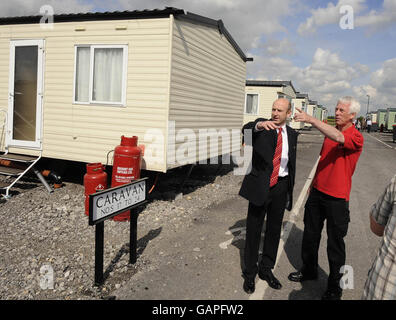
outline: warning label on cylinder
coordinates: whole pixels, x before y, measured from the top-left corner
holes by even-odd
[[[130,175],[133,173],[133,167],[127,168],[129,167],[117,167],[117,174],[121,174]]]
[[[115,177],[115,181],[118,183],[123,183],[123,184],[131,182],[131,181],[136,179],[135,178],[134,176],[120,176],[116,175]]]

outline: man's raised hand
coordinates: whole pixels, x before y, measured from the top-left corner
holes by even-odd
[[[295,121],[300,122],[309,122],[309,118],[310,116],[299,108],[297,107],[295,108],[297,112],[295,112],[294,119]]]
[[[256,130],[262,130],[264,129],[268,131],[271,130],[279,128],[273,121],[259,121],[261,122],[257,122],[256,128],[258,129]]]

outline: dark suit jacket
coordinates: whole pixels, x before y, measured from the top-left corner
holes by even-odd
[[[248,133],[244,130],[252,130],[252,138],[253,140],[256,136],[257,138],[257,133],[254,133],[254,129],[257,122],[264,121],[268,121],[268,119],[262,118],[258,118],[254,121],[252,121],[245,124],[242,129],[242,144],[246,143],[245,142],[245,133]]]
[[[243,180],[239,195],[250,201],[257,206],[263,206],[268,198],[270,177],[273,170],[273,158],[275,151],[277,140],[277,134],[275,130],[264,130],[253,134],[253,141],[252,170]],[[289,185],[286,209],[290,211],[292,207],[293,199],[293,191],[295,179],[296,165],[296,159],[297,139],[298,133],[293,129],[286,125],[287,130],[289,147],[288,158]],[[248,123],[244,127],[244,129],[253,129],[258,121],[262,121],[264,119],[257,119],[256,121]]]

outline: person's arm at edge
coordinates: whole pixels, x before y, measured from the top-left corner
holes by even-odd
[[[390,192],[391,189],[395,182],[396,176],[395,175],[375,204],[372,207],[370,213],[370,228],[372,232],[378,236],[383,236],[385,227],[388,222],[391,215],[393,211],[392,210],[393,198],[394,192]]]
[[[385,227],[385,226],[378,224],[370,214],[370,228],[372,232],[376,235],[380,237],[383,236],[384,231]]]

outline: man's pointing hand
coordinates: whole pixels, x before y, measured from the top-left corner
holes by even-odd
[[[273,121],[261,121],[256,124],[257,131],[258,130],[262,130],[264,129],[268,131],[271,130],[279,128]]]
[[[297,111],[294,116],[294,120],[298,122],[311,122],[309,121],[311,117],[312,116],[310,116],[299,108],[297,107],[296,106],[296,111]]]

